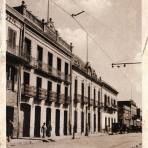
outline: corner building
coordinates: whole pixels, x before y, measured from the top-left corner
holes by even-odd
[[[94,134],[103,131],[109,122],[111,127],[112,117],[115,123],[117,119],[116,100],[118,92],[109,85],[97,77],[95,70],[91,66],[89,62],[85,63],[78,57],[72,53],[72,44],[64,41],[59,35],[54,26],[54,22],[50,18],[48,23],[43,20],[40,20],[31,13],[27,8],[23,1],[21,5],[13,8],[7,5],[6,8],[7,42],[6,40],[7,47],[6,54],[7,92],[6,115],[7,121],[12,120],[14,124],[14,137],[41,137],[41,127],[44,122],[48,124],[50,122],[52,126],[51,137],[58,136],[71,135],[73,131],[79,135],[85,135],[87,128],[90,134]],[[107,99],[111,106],[107,107],[105,94],[107,94],[113,99]],[[107,116],[108,123],[106,120]]]
[[[6,17],[7,25],[7,91],[7,122],[11,119],[14,123],[14,137],[41,137],[41,127],[44,122],[47,123],[51,122],[52,128],[52,137],[56,136],[69,135],[69,115],[70,95],[71,77],[70,66],[72,54],[72,45],[67,43],[59,36],[57,31],[54,27],[54,25],[51,18],[48,23],[46,23],[36,18],[26,7],[24,1],[20,6],[12,8],[7,5],[6,8],[7,19]]]

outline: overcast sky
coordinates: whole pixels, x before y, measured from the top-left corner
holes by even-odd
[[[126,100],[131,99],[135,100],[138,106],[141,107],[141,65],[129,65],[125,68],[111,68],[111,62],[139,62],[141,59],[140,55],[141,49],[141,0],[51,0],[71,14],[73,13],[77,13],[83,10],[86,12],[76,17],[78,21],[87,31],[90,37],[88,39],[88,50],[89,55],[88,59],[98,75],[98,77],[101,76],[103,80],[104,80],[110,84],[119,91],[118,100]],[[68,42],[72,42],[74,47],[73,52],[81,57],[86,62],[86,33],[72,18],[53,3],[50,2],[50,17],[52,17],[56,28],[59,32],[62,37]],[[32,13],[42,20],[42,18],[47,19],[47,0],[25,0],[28,10],[32,11]],[[7,4],[11,6],[15,6],[20,4],[22,0],[7,0]],[[132,89],[132,95],[130,94]]]

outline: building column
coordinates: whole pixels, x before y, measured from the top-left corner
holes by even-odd
[[[60,108],[60,136],[63,136],[64,135],[63,131],[64,133],[64,111],[60,106],[59,110]]]
[[[30,137],[34,137],[34,126],[35,122],[34,124],[35,120],[35,106],[33,105],[31,105],[30,119]],[[33,98],[32,99],[33,101]]]
[[[54,138],[55,136],[55,122],[56,114],[55,116],[56,111],[55,113],[56,109],[52,103],[51,112],[51,127],[52,125],[51,137]]]

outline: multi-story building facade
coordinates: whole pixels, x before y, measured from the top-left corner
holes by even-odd
[[[127,121],[130,126],[136,126],[137,112],[137,108],[136,103],[132,100],[128,100],[126,101],[119,101],[118,103],[119,111],[119,115],[120,117],[124,117],[125,118],[126,116],[127,114],[127,119],[124,119],[125,120],[129,120]],[[124,112],[122,112],[123,106],[124,108]],[[123,118],[119,118],[120,122],[122,119]],[[125,111],[125,107],[126,105],[126,109]],[[125,117],[124,116],[125,114]]]
[[[74,56],[72,67],[72,90],[73,114],[74,112],[73,118],[73,122],[74,126],[76,123],[77,130],[75,130],[79,133],[86,133],[86,126],[88,123],[89,131],[90,133],[94,133],[98,132],[107,131],[107,126],[110,130],[112,127],[112,123],[117,123],[117,98],[118,92],[111,86],[104,81],[101,80],[101,77],[98,78],[96,73],[94,69],[90,66],[90,63],[84,63],[81,59],[76,56]]]
[[[91,67],[89,63],[85,63],[78,57],[74,55],[73,59],[72,68],[72,107],[73,105],[72,111],[73,115],[72,118],[72,122],[75,127],[76,125],[76,133],[81,134],[86,134],[86,130],[87,130],[91,133],[95,133],[100,132],[100,110],[99,105],[100,99],[101,83],[100,79],[98,79],[94,69]],[[87,126],[88,124],[88,128]]]
[[[69,115],[70,93],[70,89],[71,82],[70,75],[70,68],[72,53],[72,45],[65,42],[58,34],[57,30],[55,30],[52,20],[50,18],[49,22],[45,23],[44,20],[41,21],[28,11],[24,2],[22,2],[22,5],[14,8],[12,8],[7,5],[7,69],[7,121],[11,119],[14,123],[14,135],[26,137],[40,137],[40,128],[43,123],[51,122],[52,128],[52,136],[67,135],[69,132]]]
[[[103,81],[102,82],[102,89],[101,93],[102,97],[101,96],[102,100],[102,104],[103,108],[101,110],[102,114],[101,112],[101,120],[102,130],[109,131],[111,131],[112,127],[112,123],[117,123],[118,121],[117,115],[118,111],[117,104],[117,97],[118,93],[116,89],[115,89],[110,85]]]
[[[130,126],[131,118],[131,111],[130,106],[128,106],[124,104],[123,103],[122,101],[118,101],[118,122],[122,125],[123,124],[127,126],[125,127],[129,127]]]
[[[7,77],[7,105],[6,107],[7,123],[10,119],[14,124],[14,136],[19,137],[41,137],[41,127],[43,123],[51,123],[52,129],[51,135],[52,137],[72,134],[72,132],[84,135],[87,129],[91,133],[95,133],[100,132],[108,126],[111,128],[112,123],[117,121],[117,114],[116,101],[118,92],[112,87],[97,77],[95,70],[90,65],[90,63],[85,63],[79,58],[72,53],[72,43],[69,44],[62,39],[55,28],[52,19],[47,22],[40,20],[31,13],[27,8],[23,1],[21,5],[13,8],[7,5],[6,7],[7,35],[7,57],[6,61],[7,63],[6,67]],[[75,127],[73,131],[73,127]]]

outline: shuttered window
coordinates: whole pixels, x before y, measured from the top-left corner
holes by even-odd
[[[8,30],[8,46],[11,48],[15,49],[16,45],[16,31],[9,27]]]

